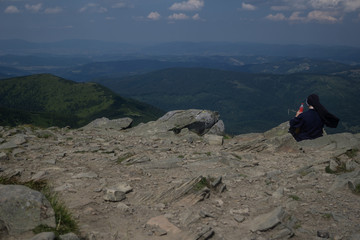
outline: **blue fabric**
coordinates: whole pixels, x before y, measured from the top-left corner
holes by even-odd
[[[323,135],[323,131],[324,123],[317,112],[313,109],[309,109],[309,110],[290,120],[290,127],[289,131],[294,137],[297,141],[299,141],[307,139],[314,139],[322,136]]]

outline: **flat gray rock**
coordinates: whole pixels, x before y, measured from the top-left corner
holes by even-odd
[[[9,234],[20,234],[24,232],[29,231],[42,224],[52,227],[56,227],[55,220],[55,214],[49,202],[42,193],[21,185],[0,185],[0,222],[4,222]]]

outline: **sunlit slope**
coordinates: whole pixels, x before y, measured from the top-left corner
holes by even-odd
[[[1,117],[0,124],[13,125],[27,123],[42,126],[63,126],[80,127],[92,120],[99,117],[117,118],[124,117],[131,117],[137,122],[153,120],[160,116],[162,112],[152,106],[119,96],[107,88],[95,83],[78,83],[60,78],[49,74],[34,75],[0,80],[0,115]]]

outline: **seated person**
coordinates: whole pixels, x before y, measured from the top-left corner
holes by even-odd
[[[310,110],[302,113],[298,111],[293,119],[290,120],[290,125],[289,132],[292,134],[296,141],[300,141],[308,139],[314,139],[323,136],[323,129],[324,125],[332,128],[336,128],[340,119],[327,111],[324,106],[321,105],[319,98],[316,94],[313,94],[308,97],[306,102]]]

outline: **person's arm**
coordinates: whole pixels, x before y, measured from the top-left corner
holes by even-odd
[[[298,110],[295,116],[296,117],[297,117],[301,114],[303,113],[299,111]]]
[[[297,113],[295,117],[290,120],[290,127],[295,128],[300,128],[303,124],[303,119],[300,112],[299,114]]]

